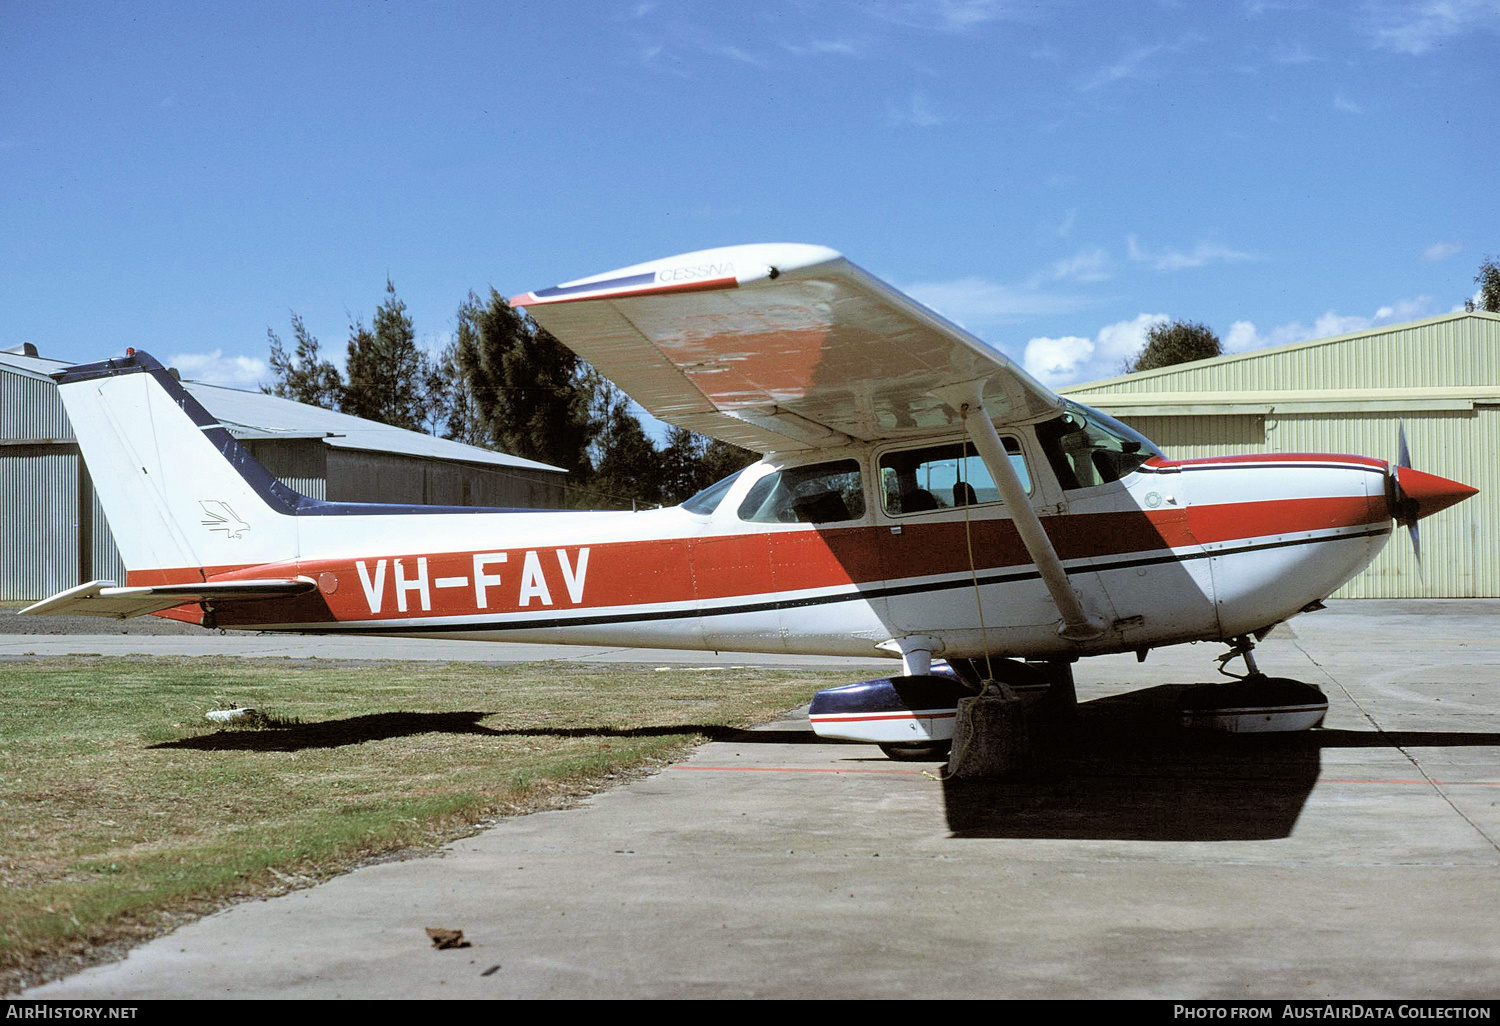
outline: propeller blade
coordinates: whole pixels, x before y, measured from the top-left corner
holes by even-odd
[[[1405,522],[1420,576],[1423,570],[1421,559],[1420,538],[1415,509],[1407,495],[1401,479],[1403,471],[1409,471],[1411,467],[1410,453],[1403,420],[1398,422],[1398,455],[1397,468],[1392,470],[1395,484],[1394,492],[1396,497],[1396,519],[1401,523],[1403,512],[1408,518]]]

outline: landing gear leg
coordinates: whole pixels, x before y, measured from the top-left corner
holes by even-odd
[[[1263,677],[1259,669],[1253,654],[1255,643],[1254,639],[1246,634],[1233,640],[1230,644],[1230,651],[1218,657],[1219,673],[1240,680],[1248,680],[1255,677]],[[1227,670],[1227,664],[1236,658],[1243,658],[1247,673],[1243,675],[1233,674]]]
[[[1045,672],[1049,685],[1039,704],[1044,715],[1061,723],[1070,723],[1076,720],[1078,715],[1076,687],[1073,675],[1071,660],[1050,660],[1046,663]]]

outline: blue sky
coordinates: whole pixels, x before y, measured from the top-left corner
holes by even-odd
[[[1202,320],[1240,350],[1443,313],[1462,305],[1481,259],[1500,252],[1499,0],[1244,3],[762,0],[747,2],[101,3],[0,0],[0,347],[31,341],[47,356],[83,362],[142,347],[197,378],[249,388],[266,379],[267,327],[289,338],[293,310],[336,356],[354,319],[369,320],[391,277],[426,345],[441,347],[469,290],[511,294],[673,253],[749,241],[826,244],[968,327],[1056,386],[1116,374],[1154,317]]]

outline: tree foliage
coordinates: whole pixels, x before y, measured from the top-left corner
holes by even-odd
[[[655,505],[662,503],[662,454],[632,411],[628,397],[609,382],[593,373],[599,429],[592,446],[594,471],[588,487],[591,492],[612,504]]]
[[[515,310],[492,288],[487,302],[472,293],[459,309],[454,357],[467,392],[463,400],[470,405],[471,433],[503,451],[558,466],[585,480],[592,468],[588,447],[602,427],[595,413],[593,381],[584,363],[526,315]]]
[[[479,420],[472,391],[459,363],[458,342],[455,337],[431,363],[429,382],[430,420],[433,426],[428,431],[444,438],[483,448],[494,448],[492,439]]]
[[[347,380],[341,404],[342,412],[412,430],[421,431],[428,426],[430,419],[429,387],[432,374],[429,357],[417,346],[413,324],[404,304],[396,295],[394,283],[388,280],[386,284],[386,299],[377,309],[369,330],[357,321],[350,328],[346,365]]]
[[[1480,267],[1479,271],[1474,280],[1479,287],[1478,304],[1480,309],[1490,312],[1500,313],[1500,265],[1495,257],[1487,257]]]
[[[271,386],[261,386],[264,393],[330,409],[339,409],[344,387],[342,376],[334,365],[320,357],[318,340],[308,332],[301,317],[294,312],[291,319],[296,346],[295,356],[288,357],[280,337],[268,326],[267,333],[270,344],[269,362],[276,379]]]
[[[1223,354],[1222,342],[1208,327],[1200,323],[1176,320],[1154,325],[1147,331],[1147,342],[1143,350],[1127,368],[1127,372],[1148,371],[1187,362],[1215,357]]]

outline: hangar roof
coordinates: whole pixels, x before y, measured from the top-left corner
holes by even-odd
[[[1190,414],[1195,415],[1270,412],[1271,407],[1284,412],[1333,412],[1352,409],[1427,410],[1461,410],[1500,402],[1500,313],[1464,312],[1140,372],[1062,389],[1063,393],[1090,404],[1141,416]]]
[[[416,456],[431,459],[565,473],[562,468],[392,426],[266,394],[183,380],[183,386],[238,439],[245,440],[274,439],[320,439],[330,447]],[[66,362],[11,352],[0,352],[0,368],[26,377],[49,381],[52,373],[70,365]]]

